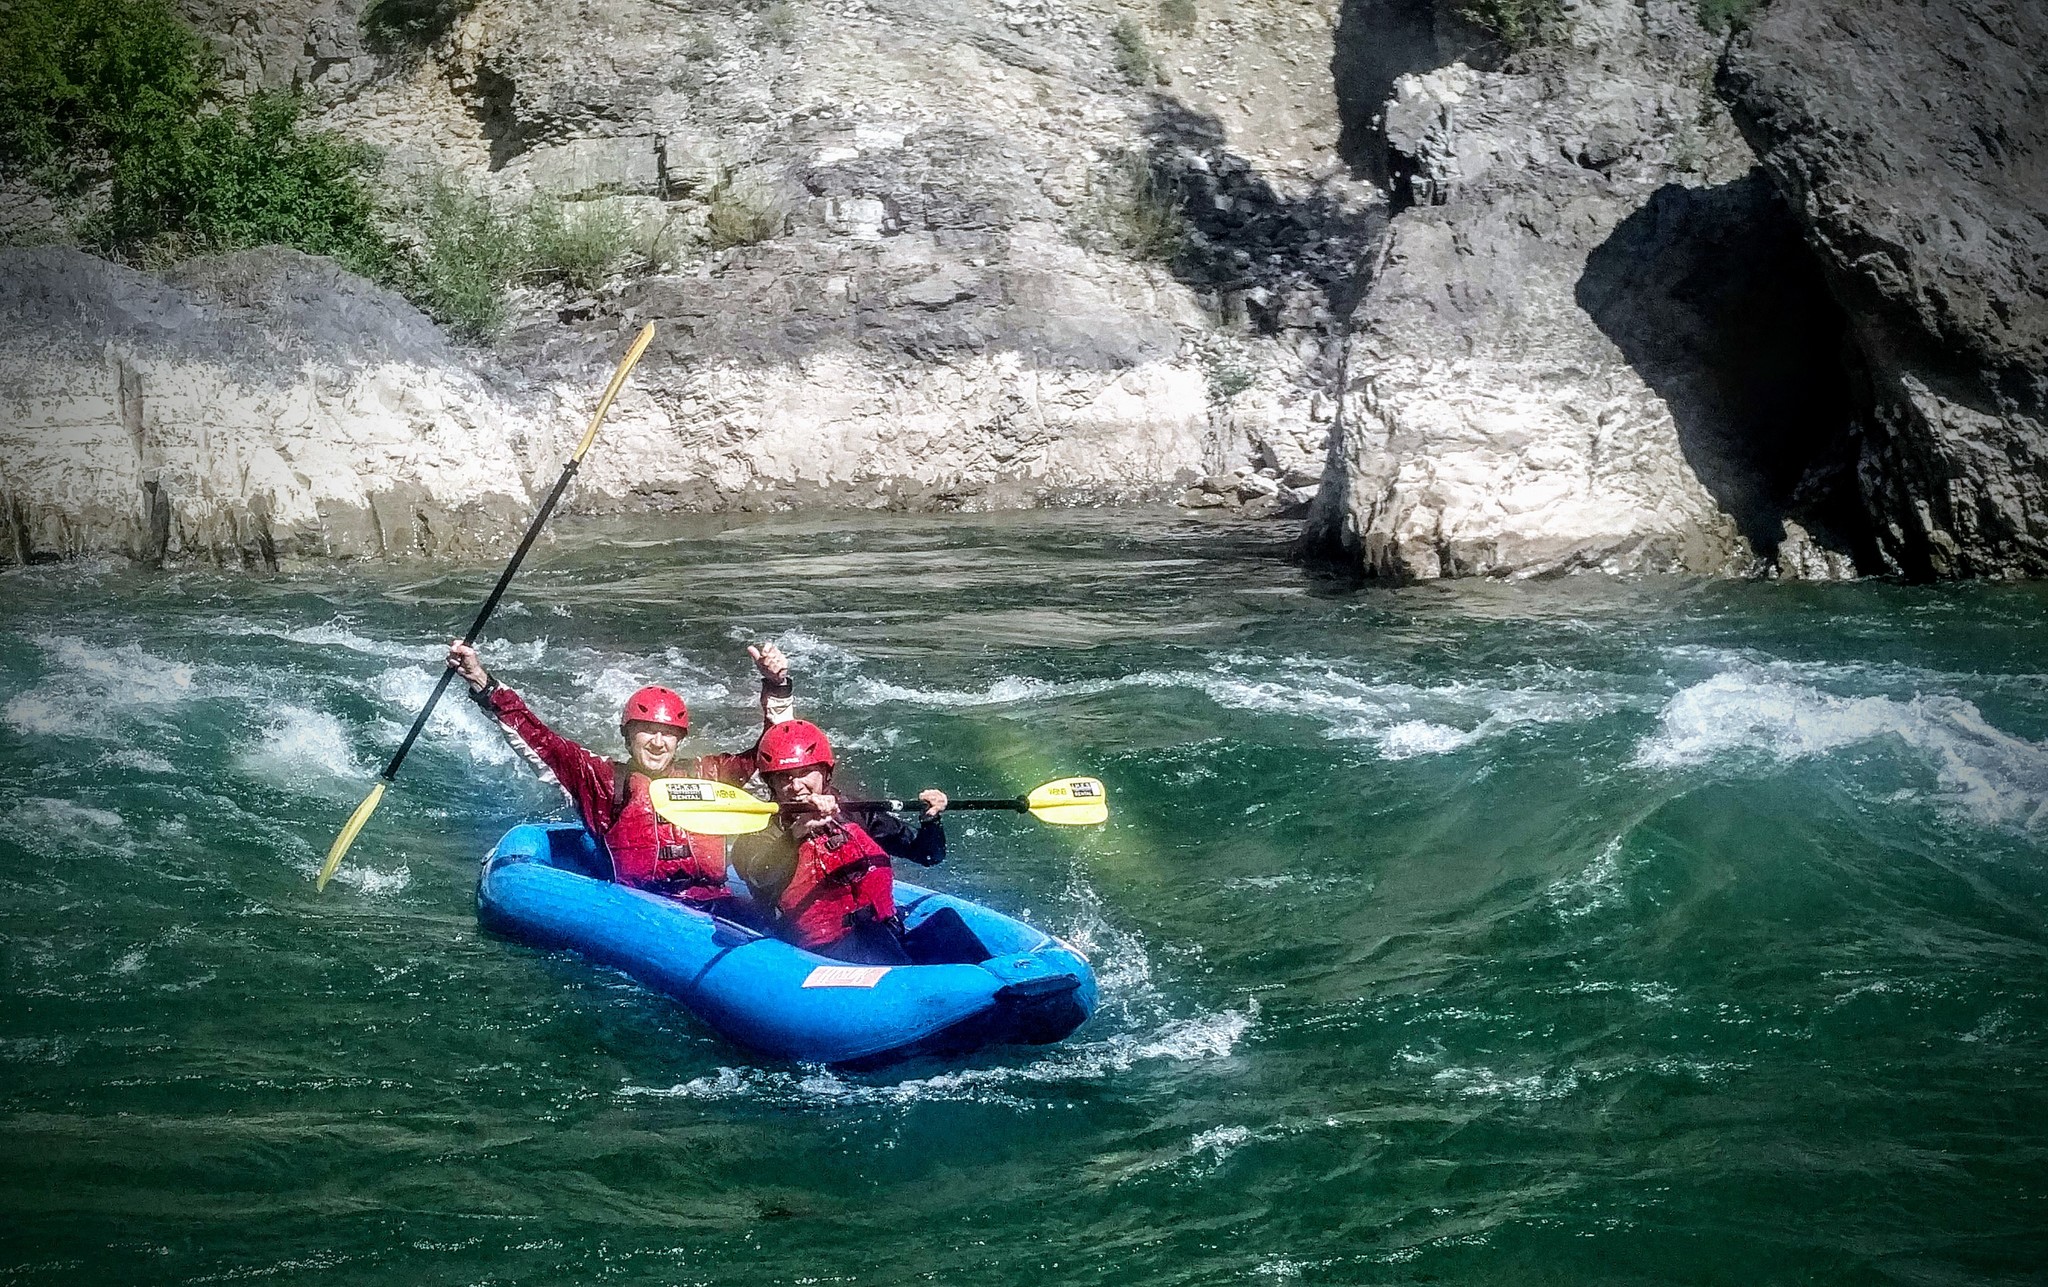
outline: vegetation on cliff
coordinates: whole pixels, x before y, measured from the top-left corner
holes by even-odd
[[[0,9],[0,166],[28,174],[39,188],[76,200],[81,238],[115,255],[147,263],[274,242],[333,257],[356,271],[377,277],[389,273],[394,253],[364,181],[377,164],[374,152],[301,124],[299,100],[287,93],[260,93],[238,103],[223,97],[213,60],[203,42],[160,0],[13,0]]]
[[[273,243],[329,257],[355,272],[398,288],[436,319],[471,338],[491,335],[505,323],[507,289],[518,280],[552,281],[580,291],[593,288],[629,257],[633,230],[609,206],[570,207],[548,200],[505,212],[463,186],[433,182],[409,197],[380,200],[371,182],[380,162],[376,150],[304,124],[301,99],[288,92],[260,92],[238,102],[224,91],[211,50],[162,0],[0,0],[0,171],[19,175],[71,206],[76,239],[105,255],[146,266]],[[428,40],[461,13],[461,0],[386,0],[365,14],[392,41]]]

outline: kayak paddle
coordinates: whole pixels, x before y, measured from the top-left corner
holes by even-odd
[[[727,783],[691,778],[662,778],[649,782],[650,800],[658,816],[693,833],[724,836],[750,834],[764,829],[779,807]]]
[[[779,807],[730,785],[698,779],[659,779],[650,784],[651,801],[659,816],[690,832],[711,835],[742,835],[763,830]],[[1106,788],[1097,778],[1075,777],[1044,783],[1022,798],[951,800],[947,810],[997,810],[1027,813],[1045,823],[1064,826],[1100,824],[1108,817]],[[903,812],[921,811],[927,806],[920,800],[884,799],[840,802],[842,812],[875,811]]]
[[[1096,825],[1106,821],[1108,814],[1106,789],[1099,780],[1091,777],[1074,777],[1048,782],[1034,789],[1025,797],[1013,799],[970,799],[950,800],[946,810],[999,810],[1026,813],[1045,823],[1064,826]],[[899,812],[922,811],[926,806],[922,800],[881,799],[861,801],[841,801],[840,808],[845,811],[876,811]]]
[[[511,580],[578,469],[615,397],[654,336],[655,326],[651,323],[644,326],[618,365],[581,440],[531,522],[522,539],[463,640],[473,645],[501,600]],[[372,815],[456,672],[445,667],[432,693],[370,791],[339,832],[322,865],[316,881],[316,891],[323,891],[352,843]]]

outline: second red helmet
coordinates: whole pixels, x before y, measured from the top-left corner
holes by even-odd
[[[835,764],[832,748],[824,732],[814,724],[801,720],[790,720],[775,724],[765,731],[756,748],[757,768],[763,772],[798,770],[821,764],[829,768]]]
[[[621,717],[621,725],[636,720],[671,725],[687,731],[688,725],[687,709],[682,697],[672,690],[657,686],[648,686],[638,690],[627,699]]]

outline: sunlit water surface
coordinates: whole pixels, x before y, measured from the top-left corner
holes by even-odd
[[[1116,794],[1111,826],[1077,835],[998,815],[958,816],[941,885],[1035,920],[1087,949],[1104,985],[1099,1015],[1064,1045],[852,1075],[758,1060],[616,974],[481,935],[473,920],[475,861],[507,826],[560,806],[464,701],[447,703],[331,889],[314,895],[317,860],[433,682],[437,640],[462,627],[496,571],[368,568],[271,577],[67,565],[0,573],[0,1281],[386,1283],[2040,1282],[2048,1250],[2048,597],[2040,587],[1900,588],[1587,579],[1350,591],[1308,578],[1270,532],[1120,514],[583,526],[540,553],[491,629],[487,658],[566,731],[609,749],[620,699],[656,679],[688,693],[702,750],[744,745],[751,708],[745,641],[777,638],[797,661],[803,702],[875,790],[1007,794],[1059,773],[1096,772]]]

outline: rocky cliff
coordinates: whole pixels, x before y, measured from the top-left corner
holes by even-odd
[[[2044,20],[2038,7],[1984,0],[1948,5],[1777,0],[1731,45],[1700,30],[1692,6],[1593,0],[1564,5],[1542,44],[1502,61],[1458,61],[1447,7],[1402,0],[1356,0],[1346,14],[1399,35],[1360,65],[1390,87],[1383,111],[1357,132],[1358,163],[1383,174],[1398,211],[1351,324],[1330,470],[1307,532],[1308,544],[1374,576],[1534,575],[1580,567],[1845,575],[1857,569],[1923,576],[2040,574],[2048,516],[2042,411],[2048,368],[2042,177]]]
[[[2048,82],[2048,11],[2020,0],[1858,0],[1776,0],[1729,55],[1720,81],[1851,322],[1850,364],[1863,393],[1855,444],[1857,475],[1883,567],[1915,576],[2038,576],[2048,572]]]
[[[506,330],[481,347],[456,344],[398,297],[303,257],[263,250],[147,275],[56,249],[0,252],[0,560],[96,549],[251,560],[462,551],[512,531],[634,329],[653,320],[660,335],[569,502],[581,511],[876,506],[946,509],[1177,497],[1187,507],[1307,519],[1304,548],[1389,579],[1641,569],[1796,576],[2041,574],[2048,559],[2042,135],[2041,14],[2015,0],[1776,0],[1733,42],[1702,29],[1694,0],[1306,0],[1120,6],[1108,0],[582,0],[180,0],[224,55],[233,85],[301,87],[324,125],[381,147],[391,197],[452,177],[506,209],[537,199],[630,228],[634,254],[600,285],[522,284]],[[0,232],[47,237],[56,211],[21,187],[0,190]],[[1546,16],[1532,45],[1511,54],[1469,19],[1507,9]]]
[[[1700,28],[1691,5],[1586,0],[1565,10],[1549,41],[1487,71],[1460,61],[1395,77],[1377,129],[1398,210],[1350,328],[1338,439],[1308,539],[1371,574],[1409,579],[1466,574],[1533,575],[1583,568],[1733,572],[1766,565],[1813,576],[1846,573],[1853,550],[1814,544],[1830,502],[1823,470],[1847,420],[1844,390],[1832,373],[1841,325],[1786,211],[1710,87],[1719,44]],[[1395,16],[1360,5],[1362,22]]]
[[[510,330],[483,352],[435,342],[398,344],[408,375],[376,362],[352,372],[295,284],[308,269],[260,257],[197,272],[273,272],[264,290],[306,307],[261,321],[269,332],[303,331],[262,364],[209,358],[250,315],[225,313],[175,274],[160,284],[38,252],[5,270],[72,323],[53,347],[32,314],[0,327],[0,353],[23,390],[0,433],[16,554],[110,548],[174,553],[246,546],[260,513],[277,555],[440,550],[453,513],[466,540],[490,535],[569,432],[634,328],[654,320],[659,336],[571,498],[573,508],[756,508],[811,504],[950,508],[1164,498],[1203,478],[1222,482],[1194,495],[1277,513],[1313,497],[1332,413],[1327,390],[1349,275],[1378,228],[1379,194],[1342,167],[1326,66],[1335,11],[1317,3],[1236,5],[1177,32],[1151,30],[1145,66],[1119,69],[1113,5],[840,0],[757,8],[673,0],[497,1],[431,7],[446,19],[402,48],[371,39],[352,0],[254,7],[194,0],[187,11],[216,37],[238,84],[297,84],[315,96],[322,124],[385,148],[387,182],[454,175],[507,206],[537,195],[627,220],[641,249],[634,265],[594,290],[522,289]],[[192,436],[173,478],[150,463],[166,436],[137,432],[119,390],[139,388],[145,422]],[[520,463],[477,472],[449,463],[450,419],[478,426],[474,455]],[[137,337],[128,300],[155,292],[180,319]],[[307,454],[321,443],[381,445],[359,461]],[[717,227],[736,204],[764,226],[739,238]],[[421,326],[388,297],[380,334]],[[432,413],[369,388],[431,390]],[[1154,245],[1132,245],[1132,219],[1164,222]]]

